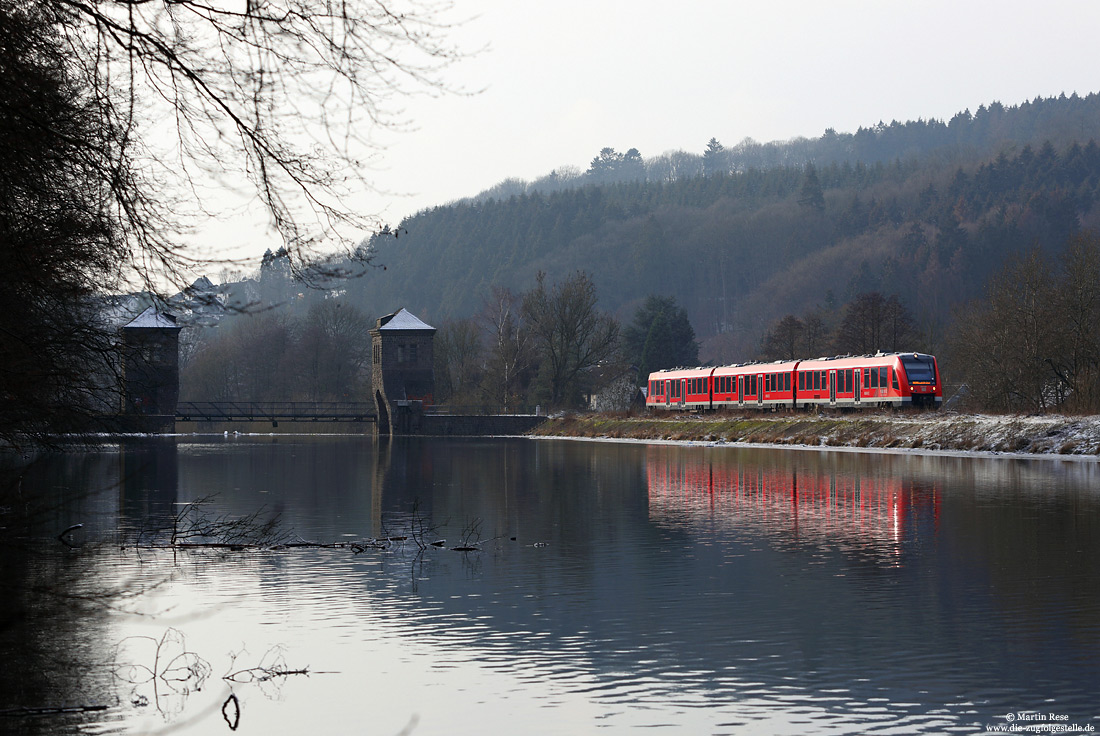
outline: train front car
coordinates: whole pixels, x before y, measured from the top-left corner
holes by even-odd
[[[900,354],[892,353],[872,356],[842,357],[801,362],[796,372],[796,406],[806,409],[821,407],[860,408],[922,406],[931,407],[938,406],[942,399],[938,370],[934,356],[911,353]]]
[[[650,374],[646,402],[647,409],[688,410],[702,411],[711,408],[711,378],[714,368],[707,367],[686,369],[682,368],[658,371]]]
[[[937,409],[942,405],[943,393],[937,359],[933,355],[917,353],[902,353],[897,356],[902,368],[901,381],[901,390],[903,399],[910,399],[907,403],[915,407],[933,409]]]

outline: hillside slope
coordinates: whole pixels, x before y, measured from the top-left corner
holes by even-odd
[[[753,353],[768,326],[785,314],[818,310],[828,316],[858,292],[873,290],[898,294],[925,325],[945,321],[957,303],[979,293],[986,278],[1009,256],[1036,245],[1053,255],[1073,233],[1100,225],[1100,95],[1041,100],[1011,108],[995,105],[950,120],[872,126],[852,134],[825,133],[821,139],[769,145],[758,151],[732,149],[716,174],[657,179],[660,160],[648,161],[646,178],[597,184],[580,180],[559,188],[523,186],[523,194],[458,203],[422,212],[401,222],[399,238],[377,237],[368,246],[385,267],[349,284],[348,296],[368,314],[383,314],[402,306],[435,323],[476,314],[492,285],[527,290],[540,270],[555,279],[581,268],[594,277],[603,307],[625,320],[648,294],[673,295],[686,309],[704,345],[704,358],[734,360]]]

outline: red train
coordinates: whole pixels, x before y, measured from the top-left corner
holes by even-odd
[[[813,360],[742,364],[727,366],[666,370],[650,373],[646,402],[647,408],[686,410],[705,410],[725,407],[770,409],[827,407],[848,408],[871,407],[907,407],[938,408],[942,403],[942,387],[936,356],[918,353],[879,354],[874,356],[825,358]]]

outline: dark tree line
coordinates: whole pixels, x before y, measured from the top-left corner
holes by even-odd
[[[104,102],[88,96],[80,78],[69,68],[64,40],[43,8],[33,3],[1,2],[0,7],[0,165],[0,365],[0,440],[17,440],[19,435],[36,436],[47,430],[81,428],[89,410],[118,401],[118,392],[110,392],[114,368],[111,338],[100,321],[99,290],[117,285],[117,275],[129,256],[110,203],[108,172],[117,172],[120,187],[133,181],[129,169],[115,165],[121,135],[101,109]]]
[[[435,344],[437,399],[442,402],[486,405],[508,409],[540,403],[552,407],[582,407],[586,396],[605,387],[608,382],[628,374],[621,356],[620,328],[617,321],[597,308],[598,296],[594,282],[581,271],[552,284],[543,273],[537,274],[534,287],[517,295],[502,287],[493,287],[477,318],[451,321],[438,328]]]
[[[833,313],[824,309],[815,310],[801,319],[790,313],[778,321],[766,332],[761,344],[760,357],[765,360],[786,360],[810,358],[828,355],[864,355],[879,352],[901,352],[925,349],[909,310],[903,305],[897,295],[885,296],[878,292],[867,292],[858,295],[838,312]]]
[[[303,314],[287,309],[272,309],[230,317],[216,327],[201,330],[187,360],[181,367],[181,399],[212,401],[370,401],[370,338],[368,332],[374,325],[360,310],[337,299],[318,299]]]
[[[1058,148],[1052,143],[978,159],[951,155],[872,164],[846,162],[749,170],[664,181],[638,181],[523,194],[500,200],[468,202],[431,209],[406,220],[400,244],[379,238],[370,249],[390,269],[350,287],[351,297],[369,313],[383,311],[396,300],[413,293],[411,309],[440,318],[455,319],[477,314],[486,283],[520,289],[540,271],[556,275],[584,269],[599,286],[603,307],[625,319],[641,294],[666,293],[684,307],[697,330],[703,354],[720,362],[741,359],[757,350],[763,328],[786,314],[805,314],[831,290],[843,303],[866,291],[897,295],[924,329],[949,322],[954,303],[975,296],[1003,260],[1038,243],[1049,252],[1082,228],[1100,226],[1100,147],[1088,140]]]
[[[978,407],[1001,411],[1039,411],[1058,410],[1087,413],[1100,412],[1100,236],[1090,233],[1073,237],[1056,262],[1037,249],[1014,258],[989,280],[983,297],[959,309],[950,340],[952,369],[964,382]]]

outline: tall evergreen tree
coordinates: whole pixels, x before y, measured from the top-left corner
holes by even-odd
[[[631,324],[623,330],[624,347],[627,357],[639,370],[639,375],[643,380],[653,371],[679,366],[697,365],[699,361],[699,345],[685,309],[677,304],[675,298],[650,295],[636,313]]]
[[[825,206],[823,190],[819,180],[815,166],[811,163],[808,163],[805,168],[803,179],[799,195],[799,204],[807,208],[820,212],[824,211]]]
[[[728,173],[727,156],[725,149],[717,139],[712,137],[708,142],[703,155],[703,172],[705,176],[710,176],[722,173]]]

